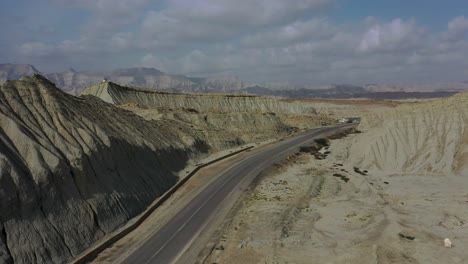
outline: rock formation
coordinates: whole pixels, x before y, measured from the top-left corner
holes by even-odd
[[[359,166],[366,168],[373,168],[390,172],[420,172],[441,173],[445,175],[459,175],[468,173],[468,93],[461,93],[446,99],[439,99],[422,103],[403,104],[391,110],[367,115],[363,117],[360,127],[365,133],[355,138],[350,153],[356,153],[353,158]]]
[[[71,259],[100,239],[143,211],[151,202],[178,181],[177,172],[183,169],[189,160],[209,152],[286,135],[296,129],[293,125],[307,121],[305,128],[318,126],[325,120],[315,114],[315,109],[309,105],[301,103],[289,103],[275,99],[250,96],[173,94],[129,88],[106,82],[90,88],[80,97],[69,95],[61,91],[43,76],[35,75],[16,81],[8,81],[0,86],[0,212],[0,263],[62,263]]]
[[[148,120],[155,120],[167,123],[173,123],[188,135],[194,136],[205,142],[215,150],[223,149],[250,142],[257,142],[286,135],[296,129],[305,129],[319,126],[324,122],[330,123],[331,119],[317,115],[313,105],[302,103],[289,103],[272,98],[244,95],[198,94],[183,94],[169,93],[138,89],[121,86],[111,82],[105,82],[88,88],[83,94],[96,96],[107,102],[114,104],[132,111]]]
[[[104,82],[89,88],[82,93],[84,95],[93,95],[98,97],[107,102],[119,105],[133,103],[146,108],[157,107],[169,107],[174,109],[183,108],[191,108],[200,111],[239,112],[255,111],[262,112],[288,113],[291,114],[316,114],[315,109],[310,105],[299,103],[289,103],[273,98],[246,95],[201,94],[184,94],[160,92],[126,87],[110,82]]]
[[[75,97],[64,93],[42,76],[37,75],[17,81],[6,81],[0,88],[0,263],[63,263],[81,252],[102,237],[125,223],[140,212],[157,197],[179,180],[174,173],[183,168],[190,155],[207,149],[203,142],[192,139],[182,139],[177,129],[154,122],[149,122],[130,112],[106,103],[94,96]]]

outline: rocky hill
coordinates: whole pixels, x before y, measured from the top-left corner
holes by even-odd
[[[0,64],[0,83],[4,82],[8,80],[16,80],[21,78],[24,76],[31,76],[31,75],[40,73],[34,66],[26,64]]]
[[[132,111],[148,120],[157,120],[168,123],[173,123],[182,130],[207,142],[214,150],[226,148],[249,142],[256,142],[288,134],[294,130],[321,126],[324,123],[332,123],[332,119],[317,114],[312,104],[302,103],[289,103],[273,98],[244,95],[206,94],[183,94],[152,91],[121,86],[111,82],[104,82],[84,90],[83,95],[93,95],[107,102]]]
[[[191,155],[208,151],[205,143],[186,136],[175,127],[157,122],[148,122],[133,113],[116,107],[92,96],[78,98],[64,93],[42,76],[37,75],[17,81],[8,81],[0,85],[0,263],[62,263],[78,254],[102,237],[125,223],[140,212],[157,197],[179,180],[174,173],[183,168]]]
[[[62,263],[66,262],[141,212],[155,199],[179,180],[177,175],[188,163],[206,153],[229,148],[250,142],[258,142],[286,135],[300,128],[315,127],[332,120],[318,115],[310,105],[299,103],[288,103],[273,99],[251,96],[176,94],[134,89],[106,82],[90,88],[80,97],[69,95],[61,91],[43,76],[36,75],[16,81],[7,81],[0,86],[0,212],[0,263]]]
[[[132,103],[148,108],[155,107],[186,108],[191,108],[200,111],[208,111],[213,110],[223,112],[239,112],[256,111],[282,113],[301,114],[315,114],[316,112],[314,108],[305,104],[297,103],[288,103],[274,98],[262,97],[250,95],[205,94],[186,94],[161,92],[125,87],[112,82],[104,82],[86,89],[82,94],[85,95],[94,95],[109,103],[113,103],[118,105]]]
[[[411,172],[422,172],[437,173],[447,175],[460,175],[468,173],[468,93],[461,93],[446,99],[438,99],[422,103],[403,104],[391,110],[367,115],[363,117],[360,127],[365,133],[355,138],[350,153],[355,153],[352,158],[357,165],[365,168],[376,169],[390,173]]]

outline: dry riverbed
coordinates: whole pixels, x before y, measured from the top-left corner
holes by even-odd
[[[305,152],[289,157],[266,173],[260,176],[256,184],[248,191],[199,257],[200,263],[468,263],[468,253],[465,249],[468,244],[468,180],[464,177],[450,177],[434,174],[394,174],[377,171],[369,171],[347,164],[343,154],[348,151],[349,137],[343,139],[333,140],[330,148],[321,150],[326,156],[314,155]],[[444,247],[444,238],[450,238],[454,246],[450,248]]]

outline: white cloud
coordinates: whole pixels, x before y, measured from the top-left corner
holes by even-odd
[[[22,44],[19,48],[19,52],[22,56],[29,57],[43,57],[48,56],[52,54],[54,50],[54,47],[55,46],[40,42],[30,42]]]
[[[131,17],[138,15],[133,12],[136,10],[138,10],[144,7],[150,3],[150,0],[121,0],[117,1],[113,0],[56,0],[63,5],[69,7],[77,7],[81,8],[86,9],[93,13],[110,17],[114,16],[120,19],[125,19],[130,16]]]
[[[39,40],[26,38],[15,50],[15,55],[24,61],[48,64],[52,61],[83,69],[91,67],[127,67],[139,65],[156,68],[170,73],[196,75],[234,74],[251,81],[280,81],[325,83],[340,82],[377,82],[390,79],[412,80],[418,79],[463,77],[467,68],[468,44],[466,38],[468,19],[463,16],[453,18],[443,32],[437,32],[430,28],[426,29],[415,20],[406,20],[399,18],[383,22],[378,16],[370,16],[360,21],[341,23],[335,22],[328,12],[336,0],[297,0],[293,1],[275,0],[166,0],[156,7],[148,0],[56,0],[68,7],[80,9],[90,13],[89,19],[81,25],[81,30],[75,38],[49,40],[45,37]],[[82,63],[78,65],[65,63]]]
[[[119,1],[111,0],[55,0],[67,7],[80,8],[88,11],[91,15],[91,19],[86,22],[82,27],[82,35],[84,35],[95,38],[112,36],[116,30],[120,31],[122,27],[137,22],[143,9],[150,4],[150,0],[117,0]]]
[[[365,33],[357,49],[357,50],[361,52],[384,51],[396,51],[411,48],[420,45],[420,41],[424,32],[423,28],[418,28],[414,20],[406,22],[399,18],[397,18],[388,23],[374,25]]]
[[[459,16],[450,21],[448,25],[448,33],[452,41],[453,40],[461,40],[465,38],[467,34],[468,30],[468,19],[463,16]]]
[[[168,10],[171,15],[181,18],[185,18],[190,21],[206,23],[217,23],[226,26],[236,27],[243,26],[257,27],[262,26],[269,26],[273,24],[295,20],[298,16],[325,9],[334,4],[334,0],[295,0],[294,2],[281,0],[239,0],[235,1],[227,0],[170,0]]]
[[[156,39],[160,42],[177,42],[184,41],[209,42],[227,40],[234,37],[273,27],[294,21],[306,14],[313,12],[318,12],[325,9],[333,4],[335,0],[297,0],[292,3],[288,1],[278,0],[240,0],[236,1],[226,0],[169,0],[167,8],[162,10],[149,12],[143,21],[141,29],[141,34],[148,38]]]
[[[329,24],[328,20],[321,18],[316,18],[306,21],[296,21],[278,28],[274,28],[255,34],[247,35],[241,39],[242,44],[249,47],[257,47],[264,46],[266,42],[270,45],[286,45],[284,44],[303,42],[309,40],[331,39],[337,31],[337,28]]]

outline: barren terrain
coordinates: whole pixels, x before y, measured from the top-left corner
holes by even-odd
[[[382,112],[371,112],[366,115],[360,128],[364,132],[332,141],[330,148],[321,149],[321,154],[311,155],[305,152],[289,157],[258,180],[226,221],[198,259],[199,263],[467,263],[468,253],[464,249],[468,241],[467,224],[468,220],[467,163],[467,106],[466,93],[451,98],[412,105],[405,104]],[[444,247],[444,238],[448,238],[454,243],[452,248]]]
[[[70,260],[126,224],[183,177],[185,172],[198,161],[213,153],[255,142],[261,142],[286,136],[302,128],[316,127],[332,119],[317,115],[313,107],[296,104],[288,104],[275,99],[249,96],[215,95],[189,95],[154,92],[103,83],[97,87],[98,92],[78,97],[66,94],[43,76],[35,75],[16,81],[7,81],[0,86],[0,206],[0,263],[62,263]]]

